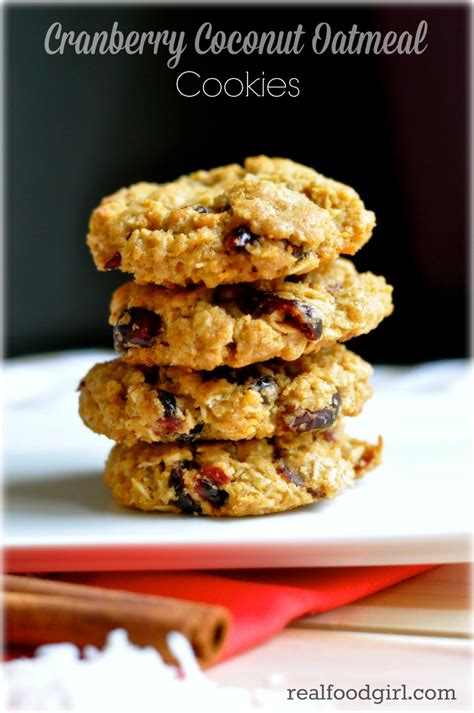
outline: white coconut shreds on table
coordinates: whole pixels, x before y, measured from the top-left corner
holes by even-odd
[[[90,646],[84,647],[82,654],[77,647],[69,643],[47,645],[38,648],[33,659],[17,659],[3,664],[4,710],[28,712],[39,711],[78,711],[85,713],[120,711],[131,713],[153,712],[160,713],[189,712],[224,713],[260,710],[276,712],[287,710],[291,702],[286,701],[286,687],[280,676],[270,675],[267,683],[275,685],[278,679],[278,691],[261,687],[252,691],[242,688],[217,685],[202,673],[186,638],[178,632],[172,632],[167,639],[169,647],[180,667],[165,664],[157,651],[151,647],[141,648],[131,644],[125,631],[118,629],[110,633],[103,650]],[[316,710],[315,706],[313,701],[309,709]]]

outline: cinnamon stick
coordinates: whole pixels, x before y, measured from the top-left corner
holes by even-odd
[[[114,590],[23,576],[7,575],[3,579],[5,592],[4,601],[6,641],[13,645],[35,645],[68,641],[80,646],[88,644],[103,646],[108,632],[116,628],[125,628],[132,642],[141,646],[152,645],[159,651],[165,661],[176,663],[166,644],[166,634],[171,631],[180,631],[188,638],[200,664],[205,667],[213,661],[221,649],[230,625],[230,613],[223,607],[152,595],[144,595]]]

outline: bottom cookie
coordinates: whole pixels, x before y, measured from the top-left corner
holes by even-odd
[[[138,443],[131,447],[118,443],[111,451],[105,469],[105,481],[120,504],[142,510],[213,516],[228,516],[232,517],[267,514],[289,510],[324,499],[331,499],[356,479],[379,464],[382,450],[382,439],[375,445],[349,437],[339,428],[317,434],[290,435],[268,439],[235,442],[221,441],[186,444],[154,444]]]

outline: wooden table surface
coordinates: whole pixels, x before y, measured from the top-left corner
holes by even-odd
[[[322,683],[333,683],[338,687],[359,689],[367,683],[374,687],[397,687],[404,683],[408,688],[451,688],[455,690],[456,701],[390,701],[378,706],[373,703],[353,702],[327,704],[312,702],[310,710],[332,709],[341,710],[392,710],[471,711],[472,633],[470,580],[473,566],[466,564],[440,566],[354,603],[326,613],[304,617],[294,622],[278,636],[258,647],[213,669],[208,675],[222,684],[254,688],[266,684],[271,676],[284,699],[288,696],[286,689],[315,688]],[[288,710],[308,710],[308,701],[295,700],[287,702]]]

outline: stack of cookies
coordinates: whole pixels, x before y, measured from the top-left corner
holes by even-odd
[[[381,441],[374,445],[347,436],[342,428],[343,417],[357,415],[370,395],[371,366],[340,343],[374,329],[392,310],[391,291],[384,278],[360,272],[339,254],[353,254],[370,239],[376,220],[353,189],[289,160],[259,156],[234,165],[193,173],[166,184],[139,183],[104,199],[92,215],[88,240],[98,270],[120,269],[135,276],[113,294],[110,318],[119,359],[94,366],[80,384],[80,414],[87,427],[116,441],[105,468],[105,479],[119,503],[142,510],[222,516],[258,515],[288,510],[334,496],[380,461]]]

